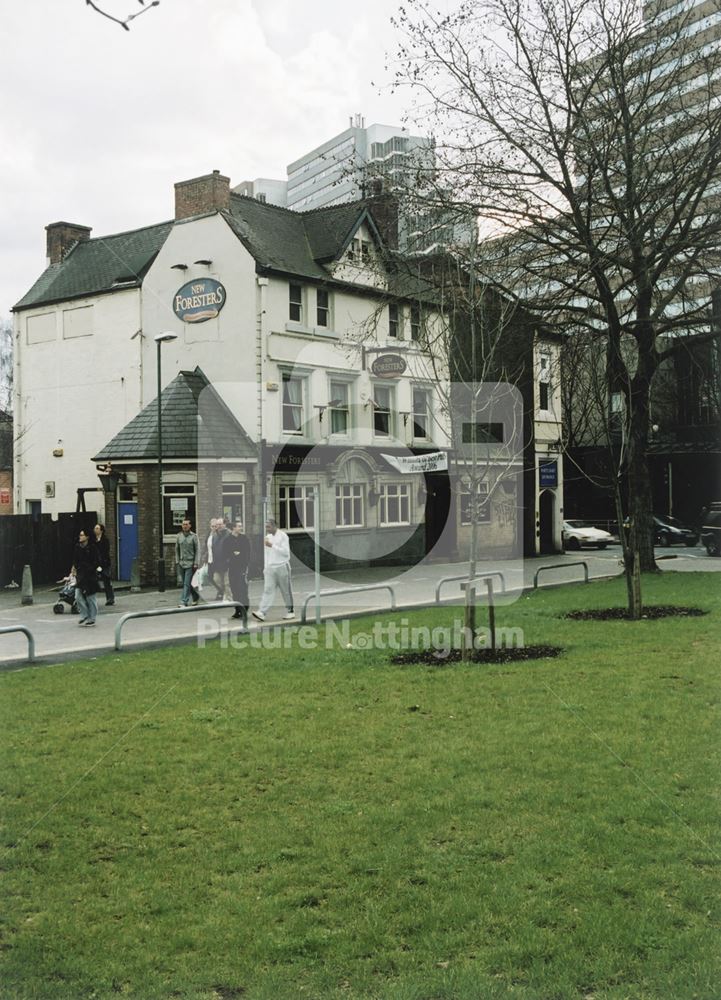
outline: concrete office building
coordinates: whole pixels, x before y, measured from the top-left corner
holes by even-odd
[[[364,118],[358,115],[350,120],[348,128],[296,160],[287,167],[287,206],[297,210],[308,210],[355,199],[369,193],[368,186],[374,180],[380,180],[384,191],[392,193],[395,187],[404,187],[417,165],[432,169],[434,162],[433,144],[429,138],[410,135],[400,127],[375,124],[366,127]]]

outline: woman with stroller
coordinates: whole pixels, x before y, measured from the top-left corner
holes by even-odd
[[[97,574],[102,571],[98,549],[94,543],[90,542],[89,535],[85,530],[80,530],[79,539],[74,549],[73,564],[70,573],[76,577],[76,585],[75,598],[80,614],[79,626],[95,626],[98,611],[96,593],[98,588]]]
[[[99,563],[102,569],[102,581],[105,593],[105,606],[113,606],[115,602],[112,584],[112,579],[110,549],[109,541],[106,534],[105,526],[97,523],[94,528],[95,543],[99,554]]]

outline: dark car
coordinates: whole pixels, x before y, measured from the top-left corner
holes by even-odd
[[[717,556],[721,554],[721,502],[715,502],[702,512],[701,527],[701,542],[706,548],[707,553],[711,556]]]
[[[668,547],[674,544],[683,544],[689,547],[695,546],[699,540],[699,533],[671,516],[653,517],[654,527],[654,544]]]

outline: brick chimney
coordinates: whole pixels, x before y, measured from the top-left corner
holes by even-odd
[[[46,236],[47,256],[49,264],[57,264],[61,263],[73,245],[80,241],[87,241],[92,231],[90,227],[60,221],[46,226]]]
[[[397,199],[390,194],[383,193],[374,188],[370,196],[366,197],[366,204],[387,248],[392,249],[398,249],[399,243],[399,208]]]
[[[220,174],[220,170],[215,170],[210,174],[181,182],[175,183],[175,219],[180,220],[193,216],[223,210],[227,211],[230,207],[230,179]]]

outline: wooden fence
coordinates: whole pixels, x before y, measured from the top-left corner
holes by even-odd
[[[0,516],[0,587],[4,587],[13,581],[21,584],[23,568],[27,563],[31,566],[34,584],[52,583],[67,574],[72,562],[73,547],[82,528],[90,533],[97,521],[97,512],[60,513],[55,520],[48,513],[36,517],[31,514]]]

